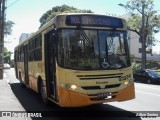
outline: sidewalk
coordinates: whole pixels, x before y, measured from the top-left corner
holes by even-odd
[[[13,93],[9,84],[8,83],[9,80],[7,78],[5,74],[4,73],[4,77],[3,81],[1,78],[0,83],[0,111],[22,111],[20,104]]]
[[[2,112],[4,115],[4,111],[5,113],[6,111],[10,113],[10,112],[19,111],[24,111],[23,108],[16,97],[15,97],[14,93],[13,93],[11,88],[9,84],[9,80],[5,74],[4,73],[4,78],[2,79],[0,79],[0,120],[23,120],[23,118],[11,117],[13,118],[9,117],[2,117]]]

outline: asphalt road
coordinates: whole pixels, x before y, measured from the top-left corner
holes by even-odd
[[[155,85],[140,83],[135,83],[136,99],[128,101],[122,102],[116,102],[106,103],[99,105],[95,105],[86,107],[76,108],[61,108],[56,105],[52,104],[49,106],[44,105],[40,99],[38,95],[31,90],[26,88],[21,88],[19,81],[15,78],[14,69],[12,68],[9,70],[4,70],[5,76],[7,80],[10,85],[11,89],[17,100],[21,105],[22,109],[25,111],[34,111],[38,112],[39,111],[44,113],[45,114],[53,115],[53,117],[51,118],[40,118],[45,120],[52,119],[63,119],[69,118],[69,119],[73,118],[85,120],[85,119],[100,120],[98,119],[105,120],[111,120],[115,119],[120,120],[158,120],[160,119],[160,85]],[[142,116],[146,114],[148,115],[152,114],[153,116],[158,114],[159,116],[159,117],[154,118],[150,117],[151,118],[139,117],[129,117],[127,116],[132,116],[133,113]],[[53,114],[51,113],[55,113],[55,117]],[[34,120],[37,118],[31,118]],[[61,117],[64,115],[66,117]],[[59,114],[62,113],[64,114]]]
[[[122,108],[126,110],[133,111],[160,111],[160,85],[147,84],[141,83],[135,83],[135,89],[136,95],[136,99],[128,101],[122,102],[121,103],[117,102],[110,103],[108,104],[112,105]]]

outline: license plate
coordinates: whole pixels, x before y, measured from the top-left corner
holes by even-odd
[[[110,96],[110,93],[100,93],[99,92],[98,97],[105,97]]]

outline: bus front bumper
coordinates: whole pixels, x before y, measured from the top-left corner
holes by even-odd
[[[95,104],[99,104],[107,102],[119,101],[123,101],[130,100],[135,98],[135,94],[134,83],[130,85],[124,89],[123,89],[112,94],[112,97],[108,99],[107,97],[107,99],[103,98],[103,99],[97,96],[90,96],[83,94],[78,93],[73,91],[67,90],[63,88],[59,88],[59,93],[60,99],[59,97],[60,106],[63,107],[78,107],[90,105]]]

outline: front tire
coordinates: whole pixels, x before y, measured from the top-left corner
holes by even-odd
[[[47,95],[46,94],[45,87],[42,80],[40,81],[39,90],[40,96],[43,102],[47,105],[48,103]]]
[[[151,84],[151,80],[149,79],[147,79],[147,84]]]
[[[21,73],[19,73],[19,76],[18,80],[19,78],[21,88],[25,88],[26,87],[24,83],[22,82],[22,78]]]

